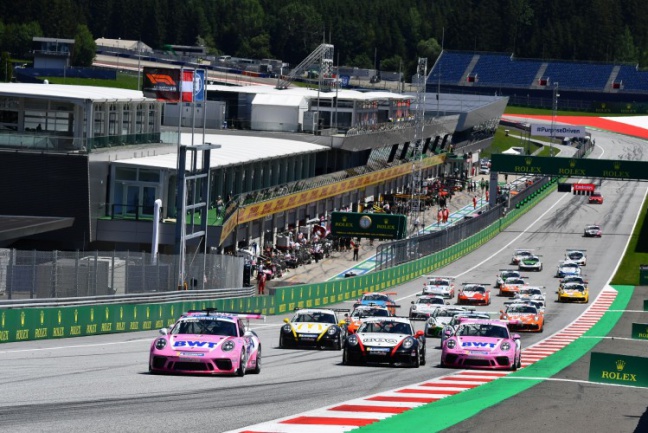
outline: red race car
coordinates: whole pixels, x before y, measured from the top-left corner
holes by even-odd
[[[588,204],[603,204],[603,197],[600,192],[593,192],[591,196],[589,196]]]

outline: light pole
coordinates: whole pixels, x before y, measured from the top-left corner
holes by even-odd
[[[553,147],[555,135],[555,124],[557,112],[558,99],[559,95],[558,90],[559,83],[555,82],[553,86],[552,103],[552,114],[551,135],[550,152],[550,156],[554,156],[554,149]]]

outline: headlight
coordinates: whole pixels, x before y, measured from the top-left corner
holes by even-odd
[[[159,350],[163,350],[167,343],[167,340],[163,338],[160,338],[156,340],[155,344],[155,348]]]
[[[223,342],[222,349],[224,351],[230,351],[235,348],[235,343],[231,340],[227,340],[224,344]]]
[[[503,315],[502,319],[505,320],[509,317],[507,315]]]
[[[291,330],[291,325],[287,324],[286,324],[282,327],[282,331],[287,333],[291,332],[292,328]]]
[[[510,350],[511,347],[509,342],[504,342],[500,345],[502,351],[506,351]]]
[[[456,346],[456,340],[451,339],[447,341],[447,347],[450,349],[454,349]]]
[[[353,334],[352,335],[348,337],[347,342],[350,346],[354,346],[357,345],[359,340],[358,339],[357,335]]]
[[[434,318],[430,318],[428,321],[428,324],[431,325],[435,325],[436,322]]]
[[[417,309],[417,306],[415,305],[414,304],[411,308],[413,311]]]
[[[336,334],[337,332],[337,327],[334,326],[330,326],[327,331],[327,334],[330,336],[332,336]]]
[[[410,349],[414,344],[414,339],[409,337],[403,341],[402,347],[405,349]]]

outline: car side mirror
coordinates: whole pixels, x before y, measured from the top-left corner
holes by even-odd
[[[421,330],[417,331],[414,335],[414,337],[419,338],[423,336],[424,334],[425,333]]]
[[[163,328],[159,329],[159,331],[160,334],[165,336],[168,335],[169,331],[168,328]]]
[[[452,331],[451,329],[447,329],[443,331],[445,336],[449,337],[452,336]]]
[[[415,301],[411,301],[411,304],[415,304]]]
[[[501,312],[499,313],[504,314],[504,311],[502,310],[499,311]]]
[[[513,334],[512,337],[514,340],[518,340],[520,339],[520,335],[518,334]]]
[[[338,324],[338,326],[342,327],[346,325],[346,321],[340,321]]]
[[[286,323],[289,323],[290,322],[289,318],[284,318],[284,320],[282,320]]]

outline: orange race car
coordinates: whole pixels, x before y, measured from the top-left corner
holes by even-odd
[[[350,334],[355,333],[364,320],[369,317],[389,317],[393,316],[387,307],[372,304],[368,305],[358,305],[346,319],[347,325],[347,332]]]
[[[538,309],[536,306],[524,303],[511,303],[506,309],[500,311],[500,319],[508,322],[508,326],[511,331],[543,332],[544,324],[544,312],[542,309]]]
[[[529,284],[521,277],[509,277],[500,285],[499,290],[499,296],[513,297],[519,292],[521,287]]]

